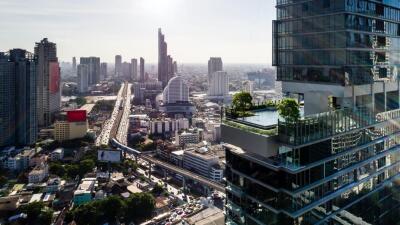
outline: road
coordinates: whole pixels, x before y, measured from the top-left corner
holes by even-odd
[[[127,82],[126,86],[127,85],[126,93],[123,97],[123,101],[124,101],[122,116],[119,124],[118,129],[116,136],[116,137],[122,144],[127,145],[127,139],[129,124],[129,118],[131,106],[131,101],[130,103],[131,95],[131,88],[132,84],[128,84]]]
[[[118,116],[120,110],[119,109],[120,102],[122,101],[126,83],[123,83],[118,93],[113,111],[110,118],[108,120],[107,119],[103,125],[102,130],[100,134],[97,138],[95,142],[96,146],[104,145],[108,145],[110,137],[110,134],[114,126],[116,120]]]

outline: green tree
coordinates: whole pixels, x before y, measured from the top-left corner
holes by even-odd
[[[94,225],[98,224],[100,215],[101,212],[97,209],[96,204],[91,203],[87,203],[89,204],[82,205],[75,209],[74,212],[74,218],[78,225]]]
[[[281,117],[285,119],[285,121],[291,123],[295,122],[300,118],[300,114],[299,105],[296,100],[288,98],[284,99],[278,104],[278,112]]]
[[[95,162],[91,159],[85,159],[87,160],[82,160],[79,165],[79,175],[82,177],[87,173],[91,171],[92,171],[95,166]]]
[[[66,164],[68,165],[65,165],[66,175],[70,178],[74,179],[78,174],[79,176],[79,166],[74,164],[70,165]]]
[[[153,196],[151,194],[147,193],[135,193],[129,198],[128,198],[126,203],[127,205],[125,212],[125,217],[124,217],[127,223],[132,222],[138,223],[147,219],[151,217],[154,211],[155,207],[155,200]]]
[[[161,184],[157,183],[153,188],[151,192],[152,192],[153,195],[158,196],[160,195],[165,191],[163,186]]]
[[[28,224],[39,225],[50,225],[52,220],[53,210],[50,209],[46,207],[45,206],[43,202],[35,202],[25,205],[21,206],[19,209],[20,212],[23,213],[27,214],[27,218]]]
[[[63,177],[65,175],[65,171],[66,172],[64,167],[59,163],[51,163],[49,167],[49,172],[52,174],[54,174],[60,177]]]
[[[1,175],[0,176],[0,187],[1,187],[7,183],[8,181],[8,180],[5,176]]]
[[[247,110],[252,106],[252,96],[247,92],[242,92],[244,91],[237,93],[233,96],[232,106],[233,105],[235,111],[239,111],[243,113]]]
[[[105,212],[104,216],[106,221],[112,224],[123,215],[126,207],[126,203],[118,196],[110,196],[101,202],[100,207],[100,211]]]

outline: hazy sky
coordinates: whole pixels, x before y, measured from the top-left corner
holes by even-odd
[[[58,55],[61,61],[71,61],[71,56],[101,56],[101,61],[114,62],[115,54],[122,54],[124,61],[134,57],[143,56],[147,62],[157,62],[157,28],[161,27],[168,43],[168,51],[178,62],[193,63],[206,63],[210,56],[222,56],[224,63],[258,63],[271,64],[271,23],[275,16],[274,0],[0,0],[0,51],[6,51],[12,48],[22,48],[33,51],[34,43],[45,37],[58,44]]]

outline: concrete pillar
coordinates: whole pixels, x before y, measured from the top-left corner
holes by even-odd
[[[183,192],[186,193],[185,191],[186,187],[186,184],[185,177],[182,177],[182,182]]]
[[[371,88],[372,102],[372,107],[374,114],[376,112],[375,103],[375,96],[374,83],[371,84]]]
[[[167,179],[167,170],[165,169],[163,170],[164,174],[164,180],[166,183]]]
[[[148,176],[150,180],[151,178],[151,164],[149,161],[149,169]]]
[[[387,83],[383,82],[383,86],[384,100],[384,110],[386,113],[387,109],[387,95],[386,84]]]

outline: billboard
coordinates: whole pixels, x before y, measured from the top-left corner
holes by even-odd
[[[72,111],[67,111],[67,121],[70,122],[82,122],[86,121],[87,117],[87,113],[86,110],[74,110]]]
[[[57,62],[49,62],[49,90],[51,94],[54,94],[60,92],[60,72],[59,63]]]
[[[98,150],[98,161],[103,162],[110,162],[117,163],[121,162],[121,151],[119,150]]]

